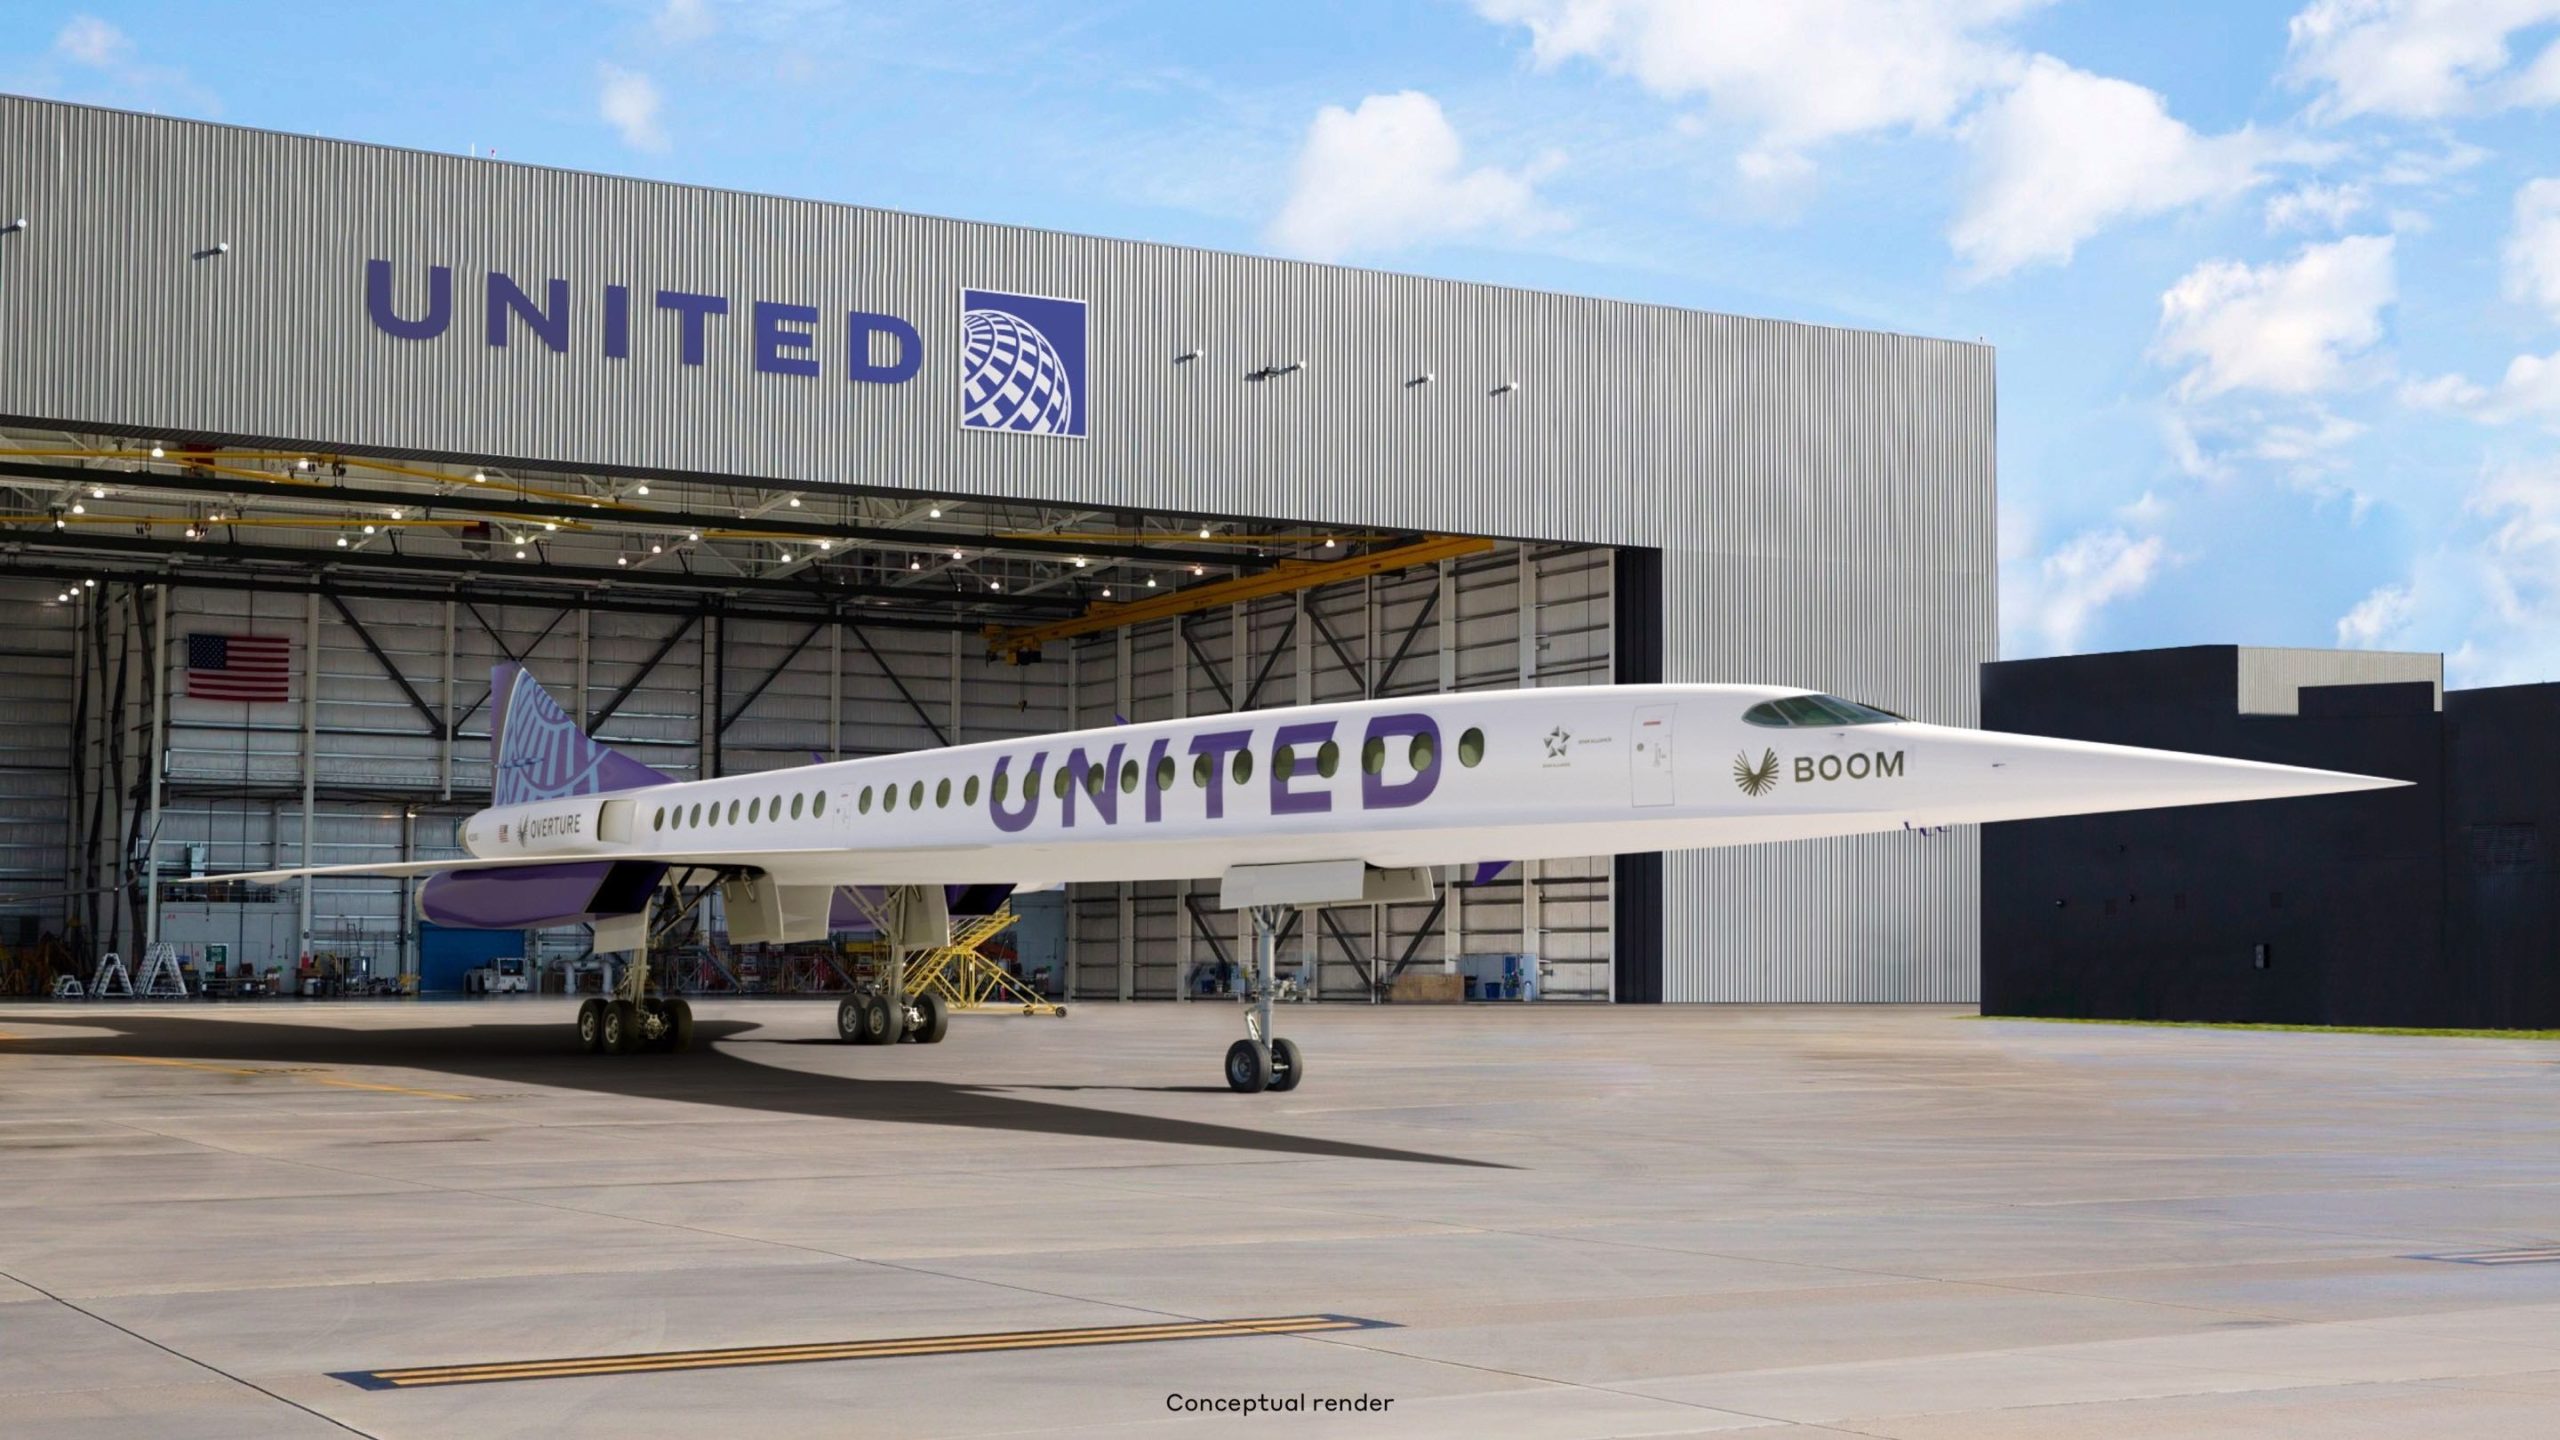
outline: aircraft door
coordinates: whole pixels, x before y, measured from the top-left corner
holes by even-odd
[[[1636,807],[1670,806],[1677,802],[1674,739],[1677,706],[1667,704],[1639,706],[1634,710],[1630,756],[1631,802]]]

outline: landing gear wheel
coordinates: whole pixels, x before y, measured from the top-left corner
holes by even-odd
[[[905,1012],[903,1004],[894,1004],[885,996],[875,994],[846,1000],[839,1013],[839,1029],[852,1043],[871,1045],[895,1045],[905,1030]],[[853,1028],[849,1034],[844,1030],[849,1017]]]
[[[1279,1038],[1272,1041],[1270,1046],[1273,1075],[1269,1087],[1272,1091],[1287,1092],[1295,1089],[1303,1077],[1303,1063],[1299,1049],[1290,1039]]]
[[[618,1055],[635,1053],[642,1048],[643,1041],[637,1008],[631,1001],[613,1000],[604,1004],[601,1029],[601,1048],[604,1053]]]
[[[601,1049],[603,1024],[602,1013],[607,1002],[591,997],[581,1004],[576,1021],[576,1030],[580,1051],[592,1054]]]
[[[1230,1088],[1240,1093],[1259,1093],[1270,1087],[1273,1077],[1272,1054],[1268,1046],[1250,1039],[1239,1039],[1231,1045],[1225,1056],[1225,1072]]]
[[[918,1021],[907,1037],[921,1044],[939,1044],[946,1036],[950,1012],[949,1006],[939,994],[929,993],[919,996],[914,1005]]]
[[[837,1013],[837,1028],[839,1042],[851,1044],[869,1043],[863,1037],[861,1015],[863,1002],[860,997],[848,997],[841,1001]]]
[[[689,1002],[681,998],[666,1000],[668,1029],[664,1039],[665,1048],[676,1053],[683,1053],[689,1050],[693,1041],[694,1021]]]

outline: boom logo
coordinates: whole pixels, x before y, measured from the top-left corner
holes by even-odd
[[[1737,755],[1733,768],[1734,779],[1738,787],[1747,795],[1755,797],[1766,794],[1778,784],[1779,758],[1771,748],[1765,751],[1763,757],[1755,764],[1746,752]]]
[[[961,380],[961,427],[1077,438],[1087,436],[1086,345],[1086,304],[1081,301],[966,288],[962,291]]]

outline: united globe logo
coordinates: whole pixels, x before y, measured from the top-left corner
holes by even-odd
[[[1079,438],[1087,435],[1086,350],[1086,305],[1081,301],[968,288],[962,291],[961,390],[963,428]]]

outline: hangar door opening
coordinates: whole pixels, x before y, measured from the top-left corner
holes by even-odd
[[[1620,556],[1610,550],[1498,541],[1463,557],[1094,635],[1044,653],[1043,667],[1063,666],[1075,723],[1085,727],[1295,705],[1481,690],[1601,684],[1649,676],[1624,673],[1614,601]],[[1315,998],[1365,1000],[1418,970],[1502,974],[1506,955],[1522,974],[1533,964],[1542,999],[1608,1000],[1616,943],[1611,856],[1443,869],[1436,903],[1313,912],[1283,938],[1280,967]],[[1245,957],[1240,915],[1215,910],[1216,880],[1069,887],[1068,993],[1081,999],[1167,999],[1216,995]]]

